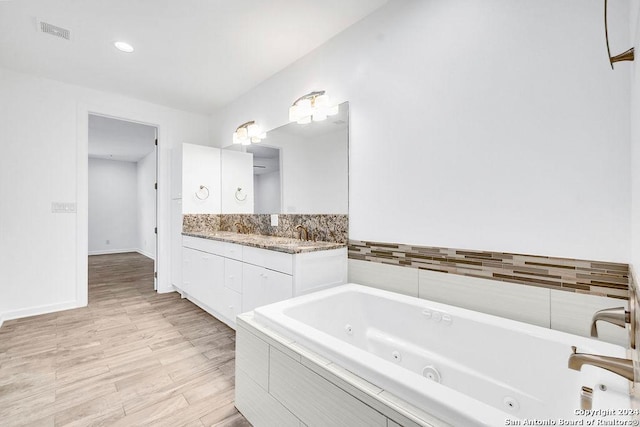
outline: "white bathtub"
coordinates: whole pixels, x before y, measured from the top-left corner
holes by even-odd
[[[254,312],[254,320],[293,340],[424,411],[454,426],[489,426],[522,425],[524,420],[546,420],[561,425],[564,420],[630,419],[619,414],[603,417],[580,414],[580,393],[582,385],[594,389],[593,409],[630,409],[629,381],[602,369],[585,365],[580,372],[568,369],[567,364],[572,346],[577,346],[579,352],[625,357],[625,348],[615,345],[438,303],[353,284],[341,286],[258,308]]]

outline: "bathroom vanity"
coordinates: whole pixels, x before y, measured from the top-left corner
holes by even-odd
[[[234,329],[237,315],[264,305],[346,283],[347,277],[347,250],[344,244],[304,241],[287,238],[227,232],[209,233],[183,233],[183,258],[182,283],[175,288],[183,296]]]

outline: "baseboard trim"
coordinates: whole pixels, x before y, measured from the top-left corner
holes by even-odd
[[[99,255],[118,254],[135,252],[155,261],[155,256],[148,252],[144,251],[140,249],[136,249],[132,248],[133,249],[125,249],[103,250],[89,251],[88,254],[90,256]]]
[[[82,307],[75,301],[70,301],[54,304],[44,305],[17,310],[6,312],[2,315],[1,320],[11,320],[38,315],[45,314]]]
[[[88,254],[89,256],[96,255],[119,254],[122,253],[139,252],[139,250],[134,248],[130,248],[132,249],[123,249],[103,250],[89,251]]]
[[[150,259],[155,261],[155,256],[152,254],[142,250],[138,249],[134,252],[136,252]]]

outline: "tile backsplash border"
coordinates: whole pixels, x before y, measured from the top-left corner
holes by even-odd
[[[271,226],[271,215],[267,214],[183,214],[183,232],[209,232],[224,231],[239,232],[237,222],[247,229],[249,233],[270,236],[294,238],[299,238],[297,226],[301,225],[307,229],[311,240],[348,244],[348,215],[330,214],[278,214],[278,226]]]
[[[419,246],[397,243],[388,243],[353,240],[349,240],[348,250],[349,258],[357,260],[382,263],[391,265],[494,280],[511,283],[615,298],[629,300],[630,270],[628,264],[499,252]]]

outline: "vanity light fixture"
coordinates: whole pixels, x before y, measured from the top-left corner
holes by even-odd
[[[134,50],[133,46],[125,42],[121,41],[116,41],[115,43],[114,41],[114,46],[119,50],[126,53],[132,53]]]
[[[233,134],[233,144],[249,145],[252,143],[259,143],[261,140],[266,138],[266,132],[263,132],[255,122],[256,121],[249,121],[237,127],[236,131]]]
[[[323,89],[322,91],[314,91],[295,100],[289,110],[289,120],[301,124],[306,124],[312,121],[321,121],[332,115],[338,114],[340,106],[331,104],[328,96]]]

